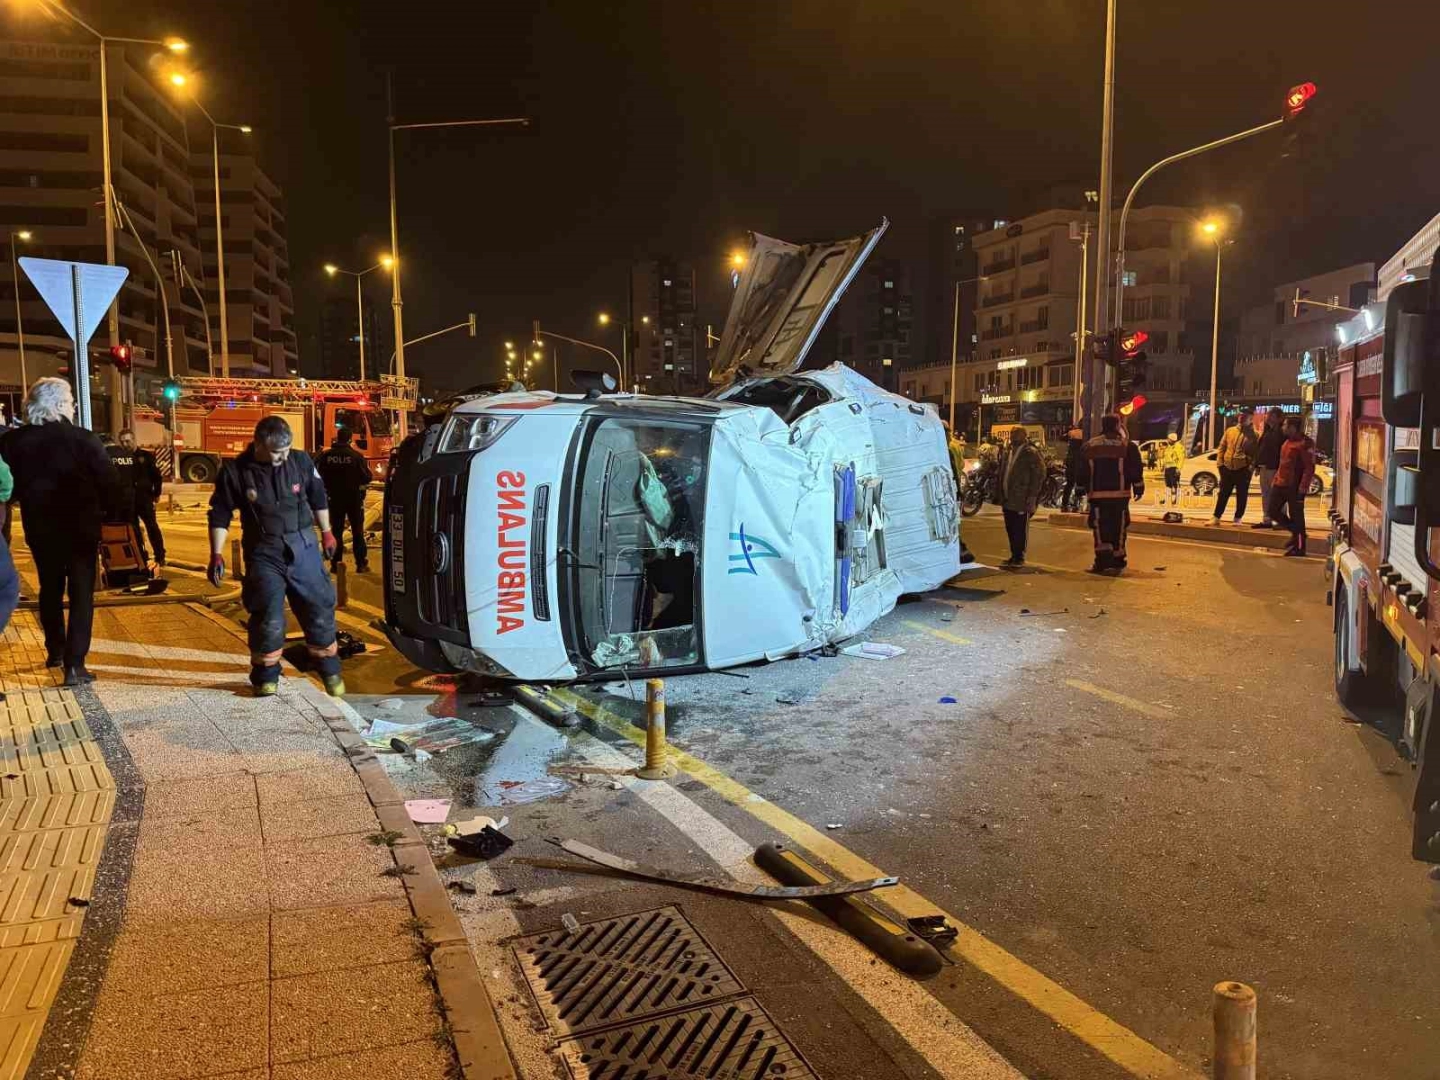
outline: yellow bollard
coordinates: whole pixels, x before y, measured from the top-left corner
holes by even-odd
[[[666,725],[663,680],[657,678],[646,680],[647,725],[646,731],[645,766],[637,770],[636,776],[649,780],[660,780],[675,775],[677,769],[667,761]]]
[[[1257,999],[1254,990],[1243,983],[1228,981],[1215,984],[1213,995],[1214,1050],[1213,1055],[1213,1080],[1255,1080],[1257,1047]]]
[[[338,608],[346,608],[348,604],[348,586],[346,566],[343,561],[338,563],[335,571],[336,603]]]

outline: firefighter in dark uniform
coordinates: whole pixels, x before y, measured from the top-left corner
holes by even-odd
[[[321,560],[321,554],[333,559],[336,549],[324,485],[309,455],[292,447],[292,430],[283,418],[270,415],[256,425],[252,445],[237,458],[225,462],[216,480],[209,511],[210,545],[209,581],[217,586],[225,573],[223,553],[232,515],[239,510],[246,567],[241,601],[249,614],[248,637],[251,654],[250,680],[258,697],[277,694],[286,625],[285,608],[287,597],[303,632],[306,646],[329,694],[336,697],[345,693],[336,646],[335,590]],[[322,533],[318,547],[314,528],[317,523]]]
[[[332,572],[338,572],[344,553],[344,535],[347,522],[351,530],[353,551],[356,571],[362,573],[368,570],[368,552],[364,537],[364,511],[365,493],[372,476],[366,459],[351,445],[351,431],[341,428],[336,433],[332,446],[317,457],[315,463],[325,485],[337,544],[331,563]]]
[[[153,454],[137,446],[136,436],[131,429],[123,429],[118,436],[119,445],[110,448],[110,456],[119,476],[125,520],[134,527],[141,561],[147,563],[145,540],[141,532],[141,522],[158,566],[164,566],[166,562],[164,540],[155,515],[155,503],[161,493],[163,480]]]
[[[1138,449],[1129,439],[1116,414],[1101,417],[1101,434],[1085,443],[1084,456],[1089,466],[1089,522],[1094,538],[1094,563],[1090,569],[1092,573],[1120,572],[1127,564],[1126,539],[1130,519],[1128,504],[1131,499],[1139,500],[1144,494],[1143,468]]]

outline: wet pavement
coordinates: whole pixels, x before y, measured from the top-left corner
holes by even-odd
[[[451,820],[474,811],[507,817],[515,846],[491,864],[449,856],[439,826],[425,826],[443,875],[476,888],[453,895],[526,1076],[554,1076],[559,1066],[505,943],[515,935],[554,929],[566,913],[582,921],[678,903],[822,1075],[856,1077],[1010,1075],[1083,1079],[1208,1072],[1210,986],[1234,977],[1260,992],[1261,1074],[1271,1078],[1431,1077],[1439,1046],[1440,965],[1434,964],[1440,885],[1408,858],[1408,770],[1381,735],[1341,714],[1330,683],[1330,611],[1324,604],[1323,560],[1287,560],[1253,550],[1132,537],[1131,570],[1120,579],[1088,576],[1088,535],[1036,524],[1026,572],[979,571],[954,588],[903,604],[866,636],[907,650],[895,658],[809,657],[666,681],[671,742],[713,771],[652,785],[629,775],[639,756],[624,727],[643,723],[643,684],[585,687],[586,724],[564,731],[412,671],[388,647],[346,664],[352,702],[364,717],[397,722],[458,715],[496,736],[420,762],[385,754],[386,770],[408,798],[452,798]],[[866,864],[900,876],[913,895],[965,922],[970,949],[928,983],[903,978],[802,907],[764,906],[597,874],[545,842],[559,835],[678,872],[755,874],[745,858],[756,844],[782,836],[787,821],[820,833],[833,873]],[[984,560],[1004,557],[1003,529],[988,511],[965,524],[967,540]],[[507,802],[507,794],[550,779],[565,790],[535,802]],[[378,608],[378,588],[351,576],[352,594]],[[1135,1041],[1106,1051],[1107,1022]],[[1077,999],[1063,1008],[1045,998],[1056,983]]]

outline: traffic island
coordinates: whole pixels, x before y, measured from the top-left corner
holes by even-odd
[[[1133,535],[1151,535],[1224,545],[1282,551],[1289,543],[1291,533],[1282,529],[1254,529],[1247,523],[1208,525],[1209,517],[1193,517],[1182,523],[1171,523],[1133,515],[1127,532]],[[1058,527],[1090,530],[1087,515],[1080,513],[1054,512],[1047,517],[1050,524]]]

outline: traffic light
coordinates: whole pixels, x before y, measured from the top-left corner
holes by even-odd
[[[1114,331],[1101,335],[1096,335],[1093,340],[1094,355],[1096,359],[1107,364],[1112,363],[1115,354],[1114,343]]]
[[[1317,93],[1317,86],[1312,82],[1306,82],[1290,88],[1286,93],[1283,117],[1285,121],[1292,121],[1303,112],[1311,98]]]
[[[1117,400],[1124,401],[1136,396],[1136,392],[1146,387],[1148,378],[1148,357],[1143,347],[1148,340],[1149,334],[1142,330],[1127,331],[1120,330],[1115,332],[1116,340],[1116,384]]]
[[[110,360],[118,372],[124,374],[131,370],[133,357],[131,347],[127,344],[119,344],[111,347],[109,351]]]
[[[165,381],[162,388],[162,392],[163,396],[167,402],[173,403],[178,401],[181,395],[181,386],[177,379],[170,378]]]
[[[1308,104],[1318,90],[1313,82],[1306,82],[1290,88],[1286,93],[1282,118],[1285,123],[1285,133],[1282,141],[1281,158],[1296,156],[1300,149],[1301,133],[1310,123],[1301,124],[1295,122],[1304,114]]]

